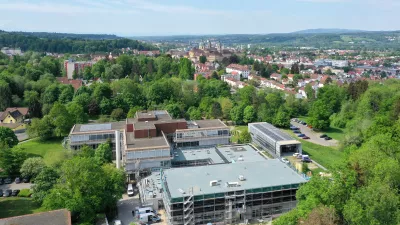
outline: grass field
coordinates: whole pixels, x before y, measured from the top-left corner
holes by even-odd
[[[232,143],[237,143],[238,141],[239,136],[240,132],[244,131],[248,129],[248,126],[236,126],[230,131],[232,131],[231,140]]]
[[[295,135],[288,129],[284,129],[286,132],[294,138],[298,140],[302,143],[302,147],[303,153],[308,155],[315,161],[328,169],[332,168],[333,165],[344,157],[344,153],[343,152],[331,147],[325,146],[323,146],[309,142],[299,138]]]
[[[29,141],[19,144],[22,149],[27,153],[29,157],[33,157],[38,156],[42,157],[47,165],[52,165],[63,160],[68,157],[70,153],[68,150],[64,149],[62,145],[61,144],[62,139],[57,139],[49,141],[41,142],[37,139]]]
[[[22,215],[35,213],[40,212],[47,211],[33,202],[31,198],[12,197],[8,197],[6,198],[0,198],[0,218],[4,218],[9,217],[18,216]]]
[[[315,161],[328,169],[332,168],[333,165],[344,158],[344,153],[336,149],[329,147],[319,145],[312,143],[299,139],[298,140],[302,143],[303,153],[303,154],[307,154]]]

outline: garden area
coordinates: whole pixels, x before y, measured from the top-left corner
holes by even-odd
[[[63,139],[57,139],[46,141],[40,141],[37,139],[35,139],[30,141],[24,142],[18,145],[28,154],[28,157],[42,157],[47,165],[54,165],[54,164],[62,161],[67,158],[69,158],[70,152],[69,150],[64,149],[61,143]]]
[[[10,197],[6,198],[0,198],[0,218],[12,217],[17,216],[35,213],[47,211],[45,209],[39,206],[35,203],[33,201],[31,198],[13,197]]]

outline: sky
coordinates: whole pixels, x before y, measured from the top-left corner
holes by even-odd
[[[324,28],[333,28],[367,30],[400,30],[400,0],[0,0],[0,30],[13,31],[78,33],[105,34],[114,34],[122,36],[192,35],[219,34],[253,34],[284,33],[307,29]]]

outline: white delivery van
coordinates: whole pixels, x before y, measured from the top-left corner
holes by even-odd
[[[128,184],[127,195],[130,197],[134,195],[133,185],[132,184]]]
[[[157,212],[155,210],[154,211],[152,207],[144,207],[142,208],[138,208],[136,214],[139,215],[143,214],[152,213],[156,215],[157,215]]]
[[[153,221],[153,219],[159,218],[155,215],[156,214],[150,212],[150,213],[139,214],[138,217],[140,225],[141,224],[146,224]]]

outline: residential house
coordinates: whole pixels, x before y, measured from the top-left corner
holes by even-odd
[[[272,73],[274,74],[271,74],[270,78],[276,80],[276,81],[280,81],[282,77],[282,75],[277,73]]]
[[[303,98],[307,98],[307,95],[305,91],[305,87],[301,87],[298,91],[298,92]]]
[[[246,78],[247,79],[250,73],[248,66],[244,66],[237,64],[231,64],[226,68],[226,72],[228,73],[237,72],[242,78]]]
[[[63,84],[67,84],[68,86],[68,84],[72,85],[75,91],[79,89],[83,84],[82,80],[76,80],[78,79],[72,80],[71,80],[66,77],[57,77],[57,81]]]
[[[4,112],[0,112],[0,126],[4,127],[8,127],[14,131],[21,131],[26,129],[26,125],[23,121],[28,117],[29,113],[29,109],[27,108],[7,108]]]

